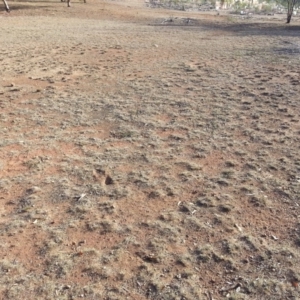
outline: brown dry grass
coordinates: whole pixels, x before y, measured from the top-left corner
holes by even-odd
[[[35,3],[11,2],[12,14],[0,13],[1,28],[0,35],[0,188],[1,194],[0,299],[278,299],[299,299],[300,261],[300,218],[299,99],[300,91],[299,62],[299,19],[287,27],[282,20],[243,19],[209,14],[148,9],[140,2],[104,2],[74,3],[71,9],[53,1]],[[183,22],[188,16],[193,19],[188,25]],[[172,16],[174,22],[162,22]]]

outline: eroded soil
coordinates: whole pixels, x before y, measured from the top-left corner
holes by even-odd
[[[300,221],[299,203],[300,189],[299,124],[300,74],[300,22],[296,17],[290,26],[285,25],[283,19],[244,19],[223,15],[148,9],[142,2],[108,2],[91,0],[88,4],[74,3],[70,9],[58,2],[10,2],[12,14],[0,13],[0,214],[0,275],[1,299],[280,299],[299,299],[300,261]]]

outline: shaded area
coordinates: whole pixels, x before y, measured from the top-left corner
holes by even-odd
[[[275,48],[274,51],[275,53],[283,55],[295,55],[300,54],[300,47],[296,48],[292,47],[294,48]]]
[[[235,35],[246,36],[256,35],[263,36],[291,36],[300,37],[300,25],[292,25],[294,24],[286,25],[282,20],[282,24],[278,24],[278,21],[273,23],[258,22],[252,23],[231,23],[224,21],[212,23],[211,21],[201,20],[186,18],[175,18],[173,19],[162,19],[158,20],[153,24],[148,24],[151,26],[176,27],[176,29],[180,29],[188,31],[213,31],[218,30],[225,31],[231,33]]]
[[[67,6],[66,1],[55,0],[51,1],[47,0],[41,0],[37,1],[33,0],[33,1],[20,0],[18,1],[8,1],[9,9],[10,7],[10,12],[14,10],[35,9],[48,8],[52,6],[50,5],[43,5],[47,3],[52,4],[57,4],[60,6]],[[84,2],[80,0],[78,1],[72,1],[72,3],[77,3]],[[0,12],[2,9],[2,8],[1,7]],[[5,10],[5,8],[3,9],[4,10]]]
[[[45,5],[39,5],[37,6],[21,4],[17,3],[19,4],[13,4],[9,3],[10,12],[13,11],[19,10],[34,9],[36,10],[37,9],[49,8],[51,6]]]

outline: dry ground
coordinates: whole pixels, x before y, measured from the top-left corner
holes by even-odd
[[[300,158],[299,154],[300,138],[300,23],[298,18],[289,26],[273,17],[266,21],[259,19],[245,20],[231,16],[149,9],[140,2],[108,2],[91,0],[88,4],[74,3],[71,9],[56,1],[34,2],[10,2],[12,14],[0,13],[0,213],[0,299],[192,299],[299,299],[300,261]]]

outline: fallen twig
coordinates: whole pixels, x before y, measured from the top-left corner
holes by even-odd
[[[231,287],[226,288],[222,288],[218,291],[222,292],[225,292],[236,289],[239,287],[241,287],[241,285],[242,284],[238,283],[237,284]]]

